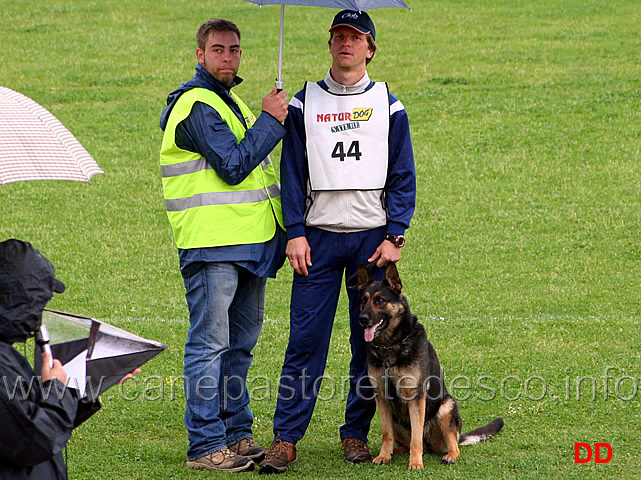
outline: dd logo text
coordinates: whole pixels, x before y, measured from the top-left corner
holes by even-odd
[[[594,463],[608,463],[612,458],[613,453],[610,445],[606,443],[595,443],[594,450],[588,443],[575,443],[575,463],[588,463],[592,460],[594,452]],[[600,453],[603,450],[607,450],[607,455],[603,459]],[[586,455],[582,458],[582,454]]]

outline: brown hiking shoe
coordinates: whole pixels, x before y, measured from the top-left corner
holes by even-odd
[[[255,442],[252,437],[248,437],[241,440],[235,444],[230,446],[229,449],[233,452],[239,455],[250,458],[256,463],[258,463],[263,460],[267,451],[265,448],[258,446]]]
[[[345,453],[345,462],[353,464],[372,462],[372,456],[365,441],[355,438],[347,438],[342,440],[342,447]]]
[[[286,471],[289,465],[294,465],[298,464],[295,444],[276,438],[272,443],[267,453],[265,459],[259,464],[259,474],[267,474],[282,473]]]
[[[221,450],[191,461],[187,461],[187,467],[192,469],[201,470],[227,472],[233,472],[250,471],[254,469],[254,464],[251,458],[238,455],[226,447]]]

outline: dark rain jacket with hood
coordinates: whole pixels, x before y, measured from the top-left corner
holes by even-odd
[[[61,293],[65,286],[55,278],[55,270],[51,263],[28,243],[12,239],[0,243],[0,381],[0,480],[27,479],[67,479],[67,474],[62,452],[75,427],[98,409],[100,404],[84,404],[57,379],[42,383],[25,358],[14,349],[13,343],[26,341],[41,324],[42,311],[55,292]]]

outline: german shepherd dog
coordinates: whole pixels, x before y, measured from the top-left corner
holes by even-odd
[[[393,454],[409,451],[409,470],[423,468],[423,450],[445,454],[442,458],[443,464],[453,464],[460,454],[459,445],[471,445],[489,438],[500,430],[505,422],[500,418],[496,418],[486,425],[461,436],[462,421],[456,400],[448,394],[437,355],[432,345],[427,339],[425,329],[411,312],[407,301],[402,294],[402,284],[395,264],[391,261],[386,268],[383,281],[374,281],[368,269],[363,265],[358,266],[358,286],[361,302],[360,324],[365,328],[365,339],[368,344],[367,362],[370,379],[376,391],[376,403],[379,413],[383,438],[380,454],[372,461],[377,464],[388,464]],[[394,441],[399,448],[394,448]]]

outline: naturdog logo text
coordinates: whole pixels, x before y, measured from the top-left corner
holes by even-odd
[[[358,107],[349,112],[327,113],[321,113],[317,114],[317,123],[349,122],[330,127],[333,133],[347,130],[361,128],[358,122],[367,121],[370,119],[373,112],[373,108],[369,107],[368,108]]]

